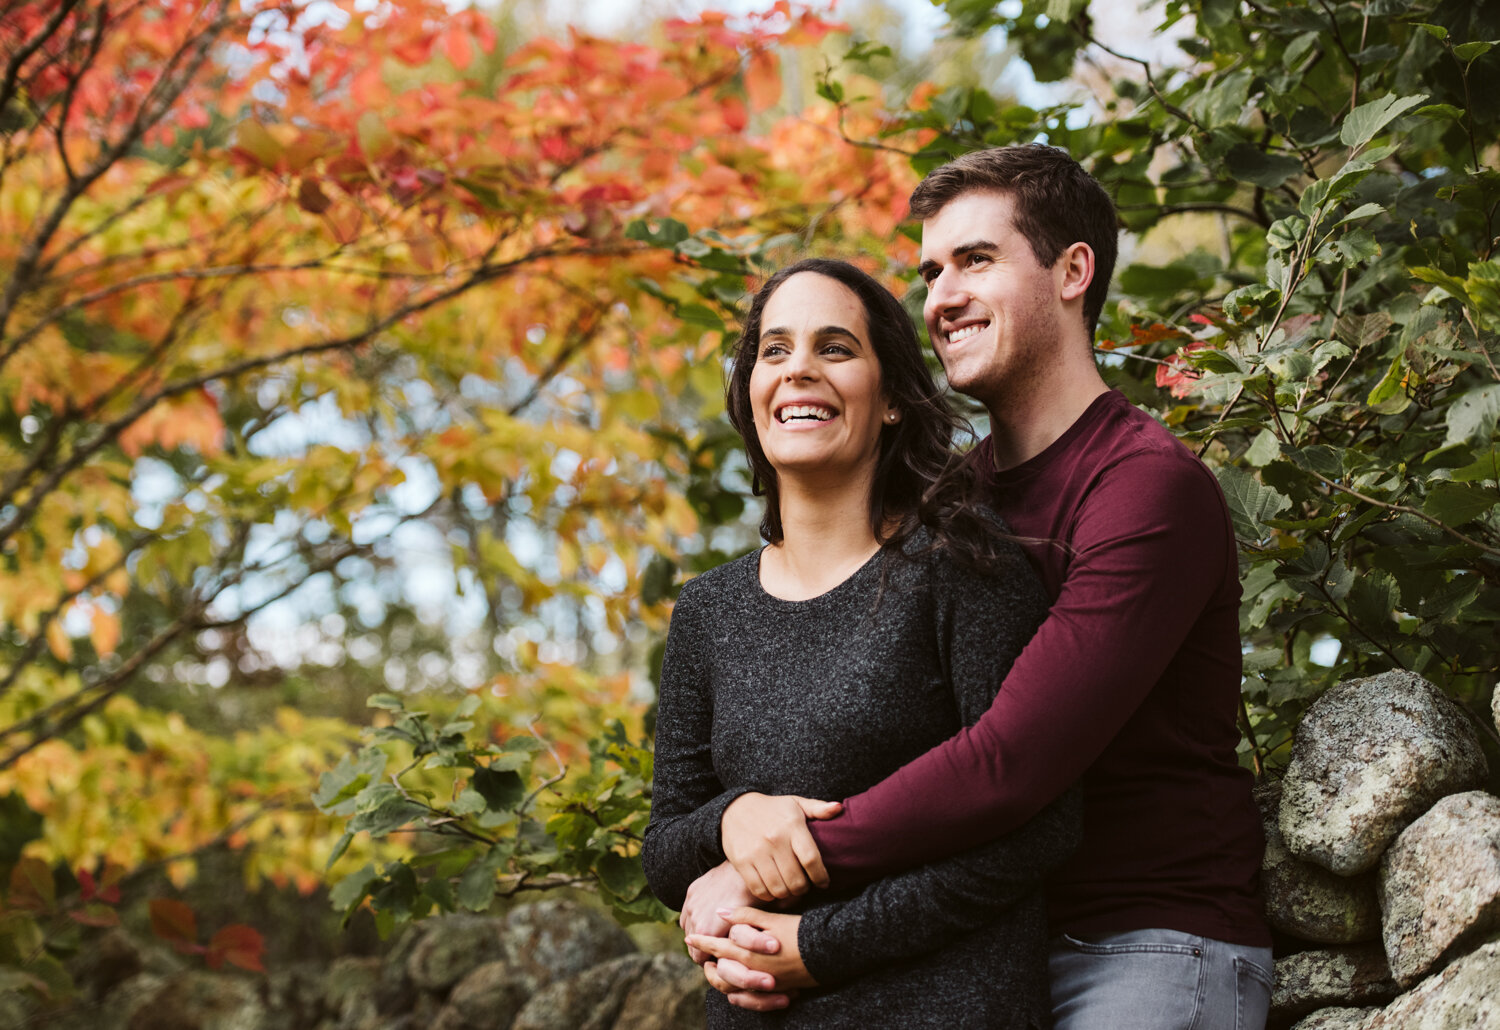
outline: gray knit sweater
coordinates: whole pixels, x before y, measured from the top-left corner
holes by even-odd
[[[942,551],[911,558],[884,549],[832,591],[804,602],[779,600],[761,589],[758,551],[705,573],[685,586],[672,617],[662,675],[651,814],[642,860],[652,889],[665,904],[680,909],[690,882],[723,860],[719,819],[730,801],[747,791],[837,799],[859,792],[972,722],[989,706],[1005,673],[1046,612],[1042,590],[1019,551],[1009,574],[989,579],[960,567]],[[798,944],[804,962],[822,988],[802,993],[785,1012],[759,1014],[733,1008],[716,991],[707,991],[709,1027],[1046,1027],[1045,918],[1039,883],[1077,844],[1080,817],[1076,796],[1070,792],[1014,833],[967,853],[847,893],[815,892],[804,906]],[[927,543],[924,535],[907,547],[913,554]]]

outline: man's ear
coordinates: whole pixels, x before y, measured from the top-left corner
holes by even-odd
[[[1065,249],[1054,266],[1059,274],[1059,287],[1063,301],[1071,301],[1083,297],[1092,281],[1095,268],[1094,254],[1088,243],[1076,242]]]

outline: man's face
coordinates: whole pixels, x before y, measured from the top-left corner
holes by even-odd
[[[953,388],[972,396],[996,412],[1007,400],[1041,384],[1041,379],[1061,344],[1067,314],[1060,295],[1061,274],[1038,263],[1028,242],[1013,226],[1014,201],[1009,195],[994,192],[971,192],[960,195],[923,223],[920,273],[929,290],[923,313],[931,341]]]

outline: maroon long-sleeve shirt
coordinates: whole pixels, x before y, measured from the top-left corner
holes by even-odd
[[[1053,930],[1077,933],[1164,927],[1247,945],[1269,945],[1257,889],[1264,840],[1250,794],[1251,776],[1236,762],[1237,712],[1241,672],[1237,613],[1240,595],[1233,533],[1221,490],[1211,473],[1172,435],[1113,390],[1100,396],[1060,439],[1020,467],[992,474],[992,504],[1017,535],[1043,541],[1027,548],[1053,602],[1049,616],[1014,664],[991,708],[977,723],[847,802],[842,816],[810,826],[835,883],[871,879],[953,854],[1017,827],[1076,780],[1082,783],[1084,803],[1084,842],[1048,888]],[[988,439],[973,455],[985,470],[995,465]]]

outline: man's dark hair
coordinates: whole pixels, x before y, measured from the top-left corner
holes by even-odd
[[[1064,150],[1038,143],[973,151],[929,172],[910,196],[910,216],[925,221],[958,197],[972,192],[1006,193],[1014,199],[1014,227],[1027,239],[1037,262],[1050,268],[1069,245],[1083,241],[1094,251],[1095,273],[1084,297],[1084,317],[1091,339],[1097,328],[1118,252],[1118,223],[1114,204],[1105,189]]]
[[[804,259],[775,273],[762,284],[751,301],[735,350],[726,391],[727,414],[744,441],[752,475],[752,491],[767,498],[760,533],[772,545],[783,541],[777,475],[760,444],[750,398],[750,378],[759,354],[763,312],[773,293],[792,276],[805,272],[821,275],[850,289],[862,304],[873,353],[879,364],[882,388],[901,415],[900,421],[882,426],[869,515],[876,540],[901,548],[920,525],[930,529],[933,547],[946,547],[958,560],[982,572],[997,574],[1010,569],[1011,553],[1001,544],[1013,538],[998,529],[978,500],[980,488],[972,465],[953,450],[956,437],[973,434],[966,420],[949,408],[925,361],[912,319],[899,300],[874,278],[852,264],[834,259]]]

